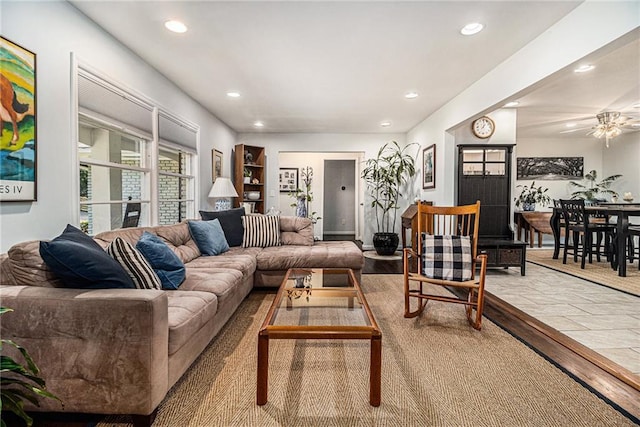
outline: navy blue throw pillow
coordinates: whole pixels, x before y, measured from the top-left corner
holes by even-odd
[[[184,280],[186,276],[185,266],[178,256],[157,236],[145,231],[136,244],[136,248],[142,253],[158,276],[162,284],[163,289],[176,290]]]
[[[50,241],[41,241],[39,251],[41,256],[49,269],[67,286],[73,288],[95,289],[108,288],[136,288],[129,276],[119,263],[112,258],[88,235],[71,225],[67,225],[62,234]]]
[[[244,229],[242,219],[245,214],[245,211],[243,207],[223,211],[200,211],[201,218],[206,221],[216,219],[218,219],[223,230],[226,239],[230,247],[241,246],[243,242]]]

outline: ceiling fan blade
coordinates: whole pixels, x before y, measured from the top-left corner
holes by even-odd
[[[587,129],[591,129],[591,127],[582,127],[580,128],[574,128],[558,132],[562,134],[568,133],[571,133],[579,131],[582,131]]]

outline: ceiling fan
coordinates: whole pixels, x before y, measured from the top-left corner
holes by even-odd
[[[622,129],[631,129],[640,130],[640,120],[634,119],[627,115],[623,116],[619,111],[604,111],[596,115],[598,123],[590,128],[586,135],[592,135],[599,139],[605,137],[605,145],[608,149],[610,147],[609,141],[622,133]],[[578,128],[560,132],[562,133],[566,133],[589,129],[589,128]]]

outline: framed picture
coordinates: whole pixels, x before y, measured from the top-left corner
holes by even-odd
[[[436,158],[436,148],[435,144],[433,144],[423,150],[423,172],[422,189],[430,189],[435,188]]]
[[[36,55],[23,47],[0,36],[0,78],[2,113],[0,141],[0,201],[37,201],[36,181]]]
[[[298,187],[298,168],[279,168],[279,189],[281,193],[295,192]]]
[[[584,176],[584,157],[517,157],[517,180],[569,180],[582,179]]]
[[[223,152],[213,149],[212,152],[212,182],[214,182],[218,177],[222,176],[223,158]]]

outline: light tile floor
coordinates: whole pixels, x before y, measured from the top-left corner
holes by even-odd
[[[640,376],[640,297],[638,297],[530,263],[526,265],[526,276],[520,276],[520,269],[488,269],[486,290],[516,307]]]

